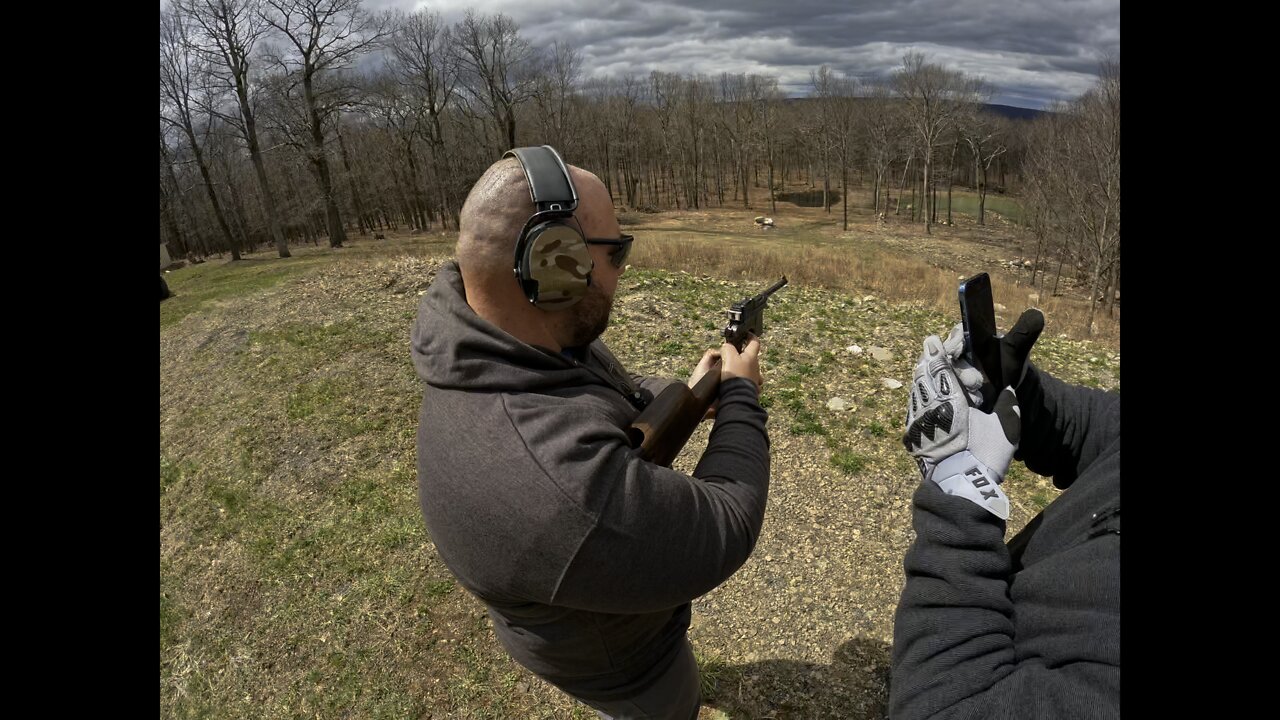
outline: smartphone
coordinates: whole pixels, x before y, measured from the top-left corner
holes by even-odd
[[[1003,382],[1001,363],[1000,340],[997,335],[993,297],[988,273],[981,273],[962,282],[959,288],[959,301],[961,310],[964,336],[964,352],[967,360],[983,373],[989,383],[983,387],[982,410],[990,412]]]

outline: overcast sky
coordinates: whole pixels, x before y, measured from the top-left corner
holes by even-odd
[[[1120,59],[1120,0],[432,0],[364,0],[367,10],[432,8],[453,24],[469,6],[485,13],[502,12],[517,20],[523,36],[540,48],[559,38],[582,52],[584,77],[647,73],[652,70],[686,73],[752,72],[776,76],[787,95],[807,95],[810,73],[824,63],[845,74],[866,78],[883,77],[901,65],[903,54],[912,50],[924,53],[929,61],[984,78],[997,89],[994,103],[1041,109],[1054,101],[1074,99],[1091,87],[1102,58]]]
[[[539,47],[558,39],[570,43],[582,53],[584,77],[663,71],[686,73],[752,72],[776,75],[788,95],[806,95],[810,72],[824,63],[841,72],[865,78],[884,76],[900,65],[905,51],[922,51],[929,61],[982,77],[998,88],[994,103],[1041,109],[1053,101],[1075,99],[1093,84],[1100,59],[1120,56],[1119,0],[473,0],[464,2],[400,0],[366,0],[368,9],[428,7],[440,11],[451,24],[469,7],[485,12],[502,12],[517,20],[523,36]]]

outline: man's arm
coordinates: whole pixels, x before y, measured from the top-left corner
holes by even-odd
[[[1015,458],[1024,461],[1028,468],[1041,475],[1053,477],[1056,486],[1063,489],[1069,486],[1120,433],[1120,394],[1066,384],[1031,365],[1016,391],[1022,414],[1022,438]]]
[[[583,539],[548,601],[557,605],[614,613],[647,612],[678,606],[708,592],[733,574],[749,557],[761,530],[767,497],[769,473],[769,444],[765,428],[766,412],[759,406],[757,385],[745,378],[732,378],[722,382],[719,411],[705,451],[692,477],[639,459],[631,451],[621,430],[593,438],[595,457],[603,459],[598,472],[616,483],[599,509],[596,527]]]
[[[967,499],[944,493],[934,482],[923,482],[914,495],[914,524],[917,536],[905,559],[906,582],[895,620],[889,707],[889,716],[906,720],[921,718],[1088,718],[1119,716],[1115,667],[1085,660],[1049,668],[1037,657],[1015,657],[1013,609],[1009,585],[1011,562],[1004,540],[1005,522]]]

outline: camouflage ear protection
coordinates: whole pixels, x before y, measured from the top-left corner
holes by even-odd
[[[577,205],[578,198],[568,171],[558,153],[549,145],[538,147],[523,147],[510,150],[502,157],[513,156],[522,164],[536,211],[526,223],[515,246],[514,273],[526,296],[537,307],[548,310],[559,310],[573,306],[584,296],[591,282],[590,274],[594,266],[586,243],[579,229],[568,223]]]

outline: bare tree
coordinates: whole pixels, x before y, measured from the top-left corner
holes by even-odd
[[[1092,302],[1087,323],[1088,332],[1092,333],[1098,303],[1105,300],[1110,311],[1119,277],[1120,251],[1120,76],[1118,63],[1105,62],[1096,85],[1078,100],[1055,108],[1027,129],[1023,176],[1028,190],[1025,200],[1032,225],[1038,239],[1035,269],[1040,267],[1041,245],[1057,255],[1058,268],[1051,292],[1056,295],[1064,263],[1088,285]]]
[[[675,192],[675,177],[671,152],[675,118],[675,107],[679,100],[683,81],[681,75],[654,70],[650,75],[650,86],[656,115],[660,130],[660,142],[662,162],[660,176],[664,179],[669,198],[679,210],[679,194]]]
[[[346,237],[335,196],[334,185],[326,151],[326,126],[340,109],[349,104],[356,91],[343,75],[356,59],[370,51],[385,35],[386,22],[362,9],[360,0],[263,0],[261,18],[283,37],[283,47],[273,49],[266,55],[281,73],[276,77],[275,88],[286,106],[296,106],[294,113],[301,113],[303,123],[285,122],[282,127],[304,149],[317,181],[325,207],[330,247],[342,247]]]
[[[1069,129],[1069,174],[1065,189],[1073,210],[1081,225],[1081,235],[1090,265],[1091,307],[1086,329],[1092,335],[1095,312],[1103,284],[1118,266],[1120,241],[1120,63],[1107,61],[1103,64],[1097,84],[1076,102],[1067,120]]]
[[[391,131],[396,139],[399,152],[395,155],[397,162],[403,162],[406,175],[412,212],[412,225],[419,229],[427,229],[426,204],[421,192],[423,185],[420,171],[415,155],[415,140],[421,133],[425,118],[421,107],[404,94],[392,75],[384,73],[370,78],[366,104],[373,108],[379,123]]]
[[[933,214],[929,205],[933,151],[939,139],[954,123],[957,115],[969,96],[971,86],[962,73],[945,69],[938,65],[926,63],[923,54],[911,52],[904,56],[903,67],[894,74],[894,86],[909,108],[908,119],[918,137],[919,154],[922,159],[926,232],[931,233]]]
[[[558,149],[577,148],[576,136],[577,124],[573,121],[576,116],[572,107],[577,99],[577,88],[580,80],[582,59],[580,53],[569,44],[556,40],[541,59],[539,70],[535,76],[532,94],[536,105],[544,139]]]
[[[735,191],[734,200],[738,198],[738,187],[742,187],[742,202],[744,208],[749,208],[747,159],[755,113],[741,112],[746,98],[746,77],[742,74],[722,73],[719,78],[718,93],[716,106],[718,111],[716,121],[719,133],[727,139],[729,145],[732,149],[733,173]]]
[[[1061,124],[1053,114],[1047,114],[1024,129],[1026,150],[1023,166],[1023,178],[1026,191],[1022,199],[1027,221],[1038,242],[1032,267],[1031,286],[1036,286],[1038,272],[1042,271],[1042,258],[1046,258],[1066,234],[1060,212],[1061,202],[1057,184],[1061,181],[1063,160],[1062,148],[1058,138]]]
[[[500,12],[490,16],[468,9],[462,20],[454,29],[458,59],[472,98],[483,105],[492,119],[500,141],[493,148],[495,155],[516,146],[516,107],[531,97],[536,75],[531,72],[532,49],[528,42],[519,36],[518,26],[512,18]]]
[[[403,87],[424,117],[424,122],[420,127],[429,147],[436,197],[441,209],[442,224],[445,216],[453,216],[455,228],[460,208],[458,199],[450,191],[450,185],[444,180],[452,173],[445,145],[445,115],[455,94],[458,79],[457,58],[452,31],[443,23],[440,13],[422,9],[414,13],[394,16],[391,39],[393,65]]]
[[[778,88],[777,77],[752,74],[747,77],[747,93],[751,112],[756,118],[753,124],[755,129],[756,139],[753,145],[764,150],[768,173],[770,208],[770,213],[776,213],[776,204],[773,183],[775,160],[774,152],[778,136],[777,107],[781,101],[782,96]]]
[[[811,85],[817,108],[813,136],[813,140],[822,159],[823,185],[823,208],[825,213],[830,213],[831,165],[831,155],[837,142],[834,124],[836,87],[837,79],[828,66],[822,65],[819,70],[810,72]]]
[[[200,172],[219,227],[233,260],[240,260],[240,248],[229,226],[221,203],[214,188],[208,163],[205,158],[202,141],[207,142],[207,137],[197,137],[197,123],[201,123],[201,135],[207,135],[211,124],[208,117],[197,118],[201,105],[206,107],[214,103],[199,96],[209,92],[207,65],[195,50],[190,40],[190,29],[187,19],[178,8],[162,11],[160,15],[160,120],[183,131],[189,143]]]
[[[840,165],[842,206],[842,229],[848,231],[848,170],[855,147],[855,135],[860,124],[855,99],[857,92],[856,79],[836,75],[824,64],[818,71],[811,73],[811,82],[817,102],[823,139],[822,145],[824,154],[836,153]],[[830,202],[824,198],[824,204],[829,212]],[[824,196],[830,191],[824,188]],[[825,185],[829,185],[829,180],[824,180]]]
[[[280,257],[291,257],[287,242],[280,227],[275,198],[270,185],[259,142],[255,113],[251,72],[252,57],[255,45],[267,30],[260,13],[260,0],[175,0],[174,5],[198,27],[200,51],[207,56],[213,77],[225,86],[236,102],[235,114],[219,112],[217,108],[210,108],[238,131],[250,154],[268,229]]]
[[[891,97],[889,88],[883,84],[873,84],[868,87],[865,100],[859,105],[863,112],[862,124],[866,131],[867,155],[874,179],[873,196],[873,211],[878,215],[888,215],[888,192],[891,166],[902,151],[902,122]],[[880,210],[882,197],[884,201],[884,211]]]
[[[165,125],[160,126],[159,143],[161,174],[159,179],[160,211],[162,219],[172,245],[171,250],[176,254],[187,255],[191,249],[178,221],[178,211],[183,195],[176,177],[165,137]]]
[[[993,91],[985,82],[977,81],[975,85],[974,101],[962,116],[958,125],[959,132],[970,149],[974,167],[975,184],[979,197],[978,225],[985,225],[985,201],[989,188],[986,175],[993,161],[1008,151],[1008,121],[984,109],[983,105],[990,100]]]

